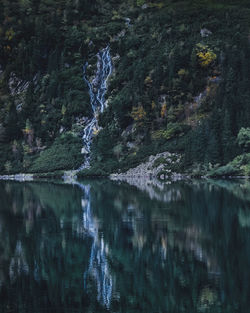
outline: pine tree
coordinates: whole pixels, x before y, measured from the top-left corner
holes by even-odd
[[[230,116],[228,110],[225,111],[225,112],[223,124],[222,138],[221,143],[222,141],[223,159],[224,163],[228,163],[232,158],[232,154],[234,149],[234,143],[233,145],[231,126],[231,121]]]
[[[205,162],[215,164],[220,163],[221,158],[220,155],[219,143],[213,130],[212,130],[209,137],[206,151],[205,158]]]

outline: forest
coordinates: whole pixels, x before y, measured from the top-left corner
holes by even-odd
[[[96,1],[88,0],[15,0],[11,1],[1,0],[0,5],[0,174],[25,173],[57,173],[61,171],[76,169],[83,163],[84,156],[81,152],[84,123],[92,114],[88,87],[83,79],[82,66],[88,61],[87,75],[92,78],[96,69],[97,52],[109,45],[114,69],[109,81],[106,97],[108,107],[97,117],[101,129],[94,135],[91,151],[91,169],[82,171],[81,175],[108,175],[113,172],[124,171],[139,164],[151,155],[164,151],[177,152],[183,156],[179,171],[198,176],[250,175],[250,1],[203,0],[187,1],[155,0]]]

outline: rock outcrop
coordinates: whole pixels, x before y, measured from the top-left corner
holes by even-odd
[[[147,162],[142,163],[136,167],[132,168],[127,171],[123,173],[115,173],[110,175],[110,179],[121,179],[125,177],[139,177],[156,178],[160,178],[161,180],[170,179],[179,179],[183,177],[183,175],[178,173],[178,168],[180,168],[181,162],[181,156],[175,153],[164,152],[156,155],[151,155]]]

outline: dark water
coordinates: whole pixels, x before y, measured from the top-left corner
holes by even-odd
[[[250,182],[234,182],[228,183],[224,181],[207,182],[197,181],[186,183],[174,183],[166,185],[148,185],[143,182],[139,183],[139,188],[122,183],[96,180],[86,181],[74,186],[51,183],[32,183],[0,182],[0,312],[22,312],[26,313],[47,312],[142,312],[183,312],[187,313],[198,312],[250,312]]]

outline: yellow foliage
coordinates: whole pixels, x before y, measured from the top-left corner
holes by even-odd
[[[163,136],[164,130],[159,130],[155,131],[151,134],[151,138],[154,140],[158,140],[162,138],[163,138]]]
[[[11,28],[7,30],[5,34],[6,39],[10,41],[13,39],[15,33],[13,29]]]
[[[93,134],[94,136],[98,135],[98,134],[100,131],[101,130],[96,128],[93,130]]]
[[[149,7],[161,9],[165,6],[164,2],[156,3],[152,3],[152,2],[148,4]]]
[[[178,74],[180,77],[184,77],[188,76],[189,73],[188,70],[186,70],[182,68],[182,70],[181,68],[178,72]]]
[[[207,52],[198,52],[197,55],[199,58],[200,63],[202,67],[206,67],[210,65],[216,58],[216,54],[212,53],[214,52],[209,51]]]
[[[4,47],[4,50],[7,52],[9,52],[11,49],[12,48],[8,45]]]
[[[153,81],[152,80],[150,76],[147,76],[144,81],[144,84],[148,86],[151,86]]]
[[[131,115],[135,122],[136,121],[143,121],[146,117],[146,113],[143,107],[141,106],[137,107],[133,107],[131,114]]]
[[[117,20],[121,19],[121,18],[118,12],[114,10],[112,11],[112,15],[113,15],[111,19],[113,20]]]
[[[167,104],[164,102],[161,109],[161,118],[162,118],[166,117],[167,113]]]
[[[216,60],[217,56],[209,47],[201,44],[198,44],[197,47],[197,52],[196,54],[199,60],[200,65],[203,67],[207,67],[212,64],[212,62]]]
[[[29,135],[33,133],[33,130],[29,120],[26,120],[26,125],[24,130],[23,128],[23,132],[25,135]]]
[[[153,111],[156,107],[156,105],[154,101],[152,101],[151,106],[151,107]]]

